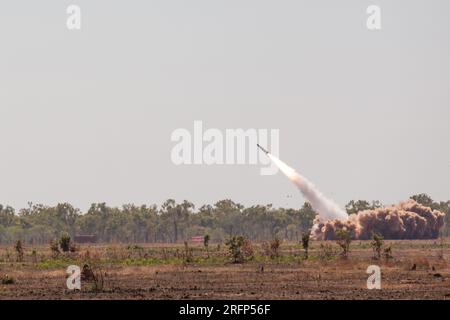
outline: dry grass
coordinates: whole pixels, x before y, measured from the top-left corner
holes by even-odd
[[[227,256],[227,248],[223,245],[219,250],[215,244],[210,244],[209,258],[202,245],[190,245],[193,249],[193,263],[186,263],[183,259],[184,245],[159,244],[155,245],[99,245],[81,246],[78,252],[65,254],[54,259],[48,246],[31,247],[24,245],[24,262],[17,263],[11,247],[0,246],[0,274],[7,274],[16,280],[13,284],[0,285],[0,299],[200,299],[426,299],[446,299],[450,294],[450,267],[446,259],[450,254],[450,247],[444,245],[444,259],[440,258],[440,243],[436,241],[385,241],[392,246],[394,260],[372,260],[373,252],[368,241],[352,241],[349,259],[340,259],[336,254],[329,259],[319,259],[322,242],[311,242],[308,261],[303,259],[303,249],[299,243],[283,243],[279,251],[279,257],[274,259],[264,256],[261,244],[255,244],[256,259],[244,264],[232,264]],[[85,262],[100,266],[105,273],[105,287],[101,290],[93,291],[91,283],[82,283],[82,292],[73,292],[66,289],[66,268],[73,263],[82,267]],[[366,268],[372,264],[380,265],[382,272],[382,290],[370,291],[366,289]],[[37,261],[33,261],[31,254],[34,248],[37,253]],[[333,251],[338,251],[337,244],[329,242]]]

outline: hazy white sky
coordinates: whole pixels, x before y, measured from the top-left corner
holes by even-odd
[[[93,202],[106,202],[112,205],[127,203],[162,203],[166,198],[187,199],[199,205],[229,198],[247,205],[269,203],[279,206],[299,207],[304,199],[281,173],[275,176],[260,176],[258,166],[174,166],[170,159],[172,131],[178,128],[192,129],[194,120],[202,120],[206,128],[251,128],[280,129],[280,157],[311,180],[326,194],[342,205],[352,199],[377,199],[390,204],[424,191],[437,200],[450,200],[450,2],[445,0],[394,1],[211,0],[108,1],[16,0],[0,3],[0,203],[23,207],[29,201],[48,204],[67,201],[85,210]],[[69,4],[78,4],[82,11],[82,31],[68,31],[66,27],[66,9]],[[382,31],[369,31],[366,27],[366,8],[372,4],[380,5],[382,12]]]

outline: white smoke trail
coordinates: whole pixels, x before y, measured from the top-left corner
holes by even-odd
[[[295,170],[276,157],[269,153],[268,156],[271,160],[299,189],[305,198],[311,205],[314,210],[318,213],[322,221],[337,219],[344,221],[348,220],[348,214],[335,203],[331,200],[327,198],[308,180],[295,171]]]

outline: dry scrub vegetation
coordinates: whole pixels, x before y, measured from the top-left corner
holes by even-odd
[[[17,243],[13,246],[0,246],[0,299],[200,299],[403,299],[445,299],[450,296],[450,267],[447,261],[450,256],[450,245],[446,239],[440,240],[387,241],[380,238],[366,241],[351,241],[349,247],[343,234],[343,240],[338,243],[334,241],[310,241],[305,237],[301,243],[285,242],[278,239],[254,244],[248,239],[237,237],[222,244],[207,241],[203,244],[183,243],[179,244],[113,245],[76,245],[66,240],[51,245],[33,247]],[[66,286],[66,270],[69,265],[78,265],[82,270],[82,291],[69,291]],[[380,265],[382,272],[382,290],[366,290],[367,276],[366,269],[371,264]]]

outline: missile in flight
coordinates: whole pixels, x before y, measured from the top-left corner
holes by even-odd
[[[257,144],[257,145],[266,155],[269,154],[269,151],[268,151],[261,146],[262,145]]]

